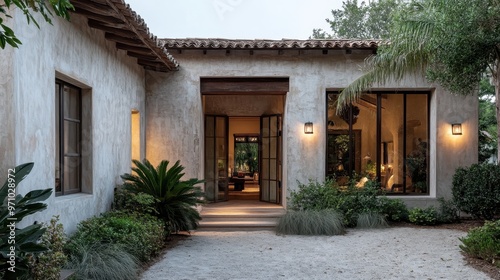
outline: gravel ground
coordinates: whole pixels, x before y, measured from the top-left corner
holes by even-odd
[[[461,242],[457,239],[467,233],[455,230],[437,229],[395,228],[364,230],[350,230],[343,236],[278,236],[270,231],[242,232],[196,232],[166,252],[162,259],[142,274],[142,279],[211,279],[366,279],[490,279],[487,275],[466,265],[458,246]]]

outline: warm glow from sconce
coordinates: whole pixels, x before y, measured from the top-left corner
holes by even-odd
[[[313,123],[311,122],[306,122],[304,125],[304,133],[307,134],[313,134]]]
[[[462,125],[460,124],[452,124],[452,135],[462,135]]]

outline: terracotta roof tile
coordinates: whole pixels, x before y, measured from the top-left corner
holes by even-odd
[[[345,40],[341,39],[325,40],[290,40],[292,39],[274,40],[259,39],[251,40],[225,39],[212,38],[214,39],[190,38],[185,39],[161,39],[161,41],[167,49],[376,49],[381,41],[377,40]]]

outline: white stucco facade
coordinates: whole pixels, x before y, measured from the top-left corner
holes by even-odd
[[[282,165],[283,207],[291,190],[295,190],[300,182],[306,182],[310,179],[322,181],[325,177],[327,119],[326,104],[326,92],[343,88],[361,75],[359,67],[370,52],[356,49],[347,54],[344,50],[334,50],[324,53],[320,50],[256,50],[251,53],[247,50],[185,50],[173,54],[180,64],[179,70],[165,73],[145,70],[126,51],[118,50],[114,42],[106,40],[104,32],[88,27],[87,18],[74,14],[70,23],[55,17],[53,26],[43,24],[41,29],[25,24],[25,18],[19,13],[7,21],[23,43],[17,50],[9,47],[0,51],[0,119],[0,155],[1,183],[7,177],[7,169],[26,162],[34,162],[35,166],[31,173],[19,187],[18,192],[24,194],[33,189],[54,188],[56,167],[56,129],[55,80],[59,79],[82,89],[82,193],[59,196],[53,195],[46,201],[48,209],[31,216],[24,223],[47,222],[54,215],[58,214],[68,233],[74,231],[79,222],[110,209],[113,198],[113,189],[122,182],[119,176],[130,171],[133,148],[135,157],[147,158],[154,164],[165,159],[173,163],[178,159],[185,168],[185,177],[204,179],[204,117],[207,112],[203,100],[200,79],[208,77],[221,78],[248,77],[289,78],[289,91],[279,99],[247,95],[242,109],[228,114],[235,117],[244,110],[261,113],[249,114],[256,118],[261,114],[283,114],[282,145]],[[409,77],[401,82],[377,86],[376,90],[431,91],[429,119],[429,195],[401,196],[411,206],[424,206],[435,203],[437,197],[450,197],[452,177],[456,168],[477,162],[478,103],[475,96],[462,97],[451,95],[438,86],[429,84],[422,78]],[[450,123],[462,123],[463,136],[451,136]],[[139,113],[139,131],[132,132],[132,112]],[[304,135],[304,122],[314,122],[314,135]],[[225,97],[225,102],[234,103],[239,99],[232,97]],[[212,103],[223,102],[213,98]],[[267,107],[259,111],[262,103]]]
[[[175,56],[181,66],[180,72],[165,74],[148,73],[146,81],[147,93],[147,157],[156,162],[162,159],[179,159],[187,167],[186,172],[189,176],[202,178],[204,153],[203,138],[204,133],[202,99],[200,91],[200,77],[289,77],[289,91],[286,95],[283,123],[283,165],[284,207],[290,191],[296,189],[298,185],[297,181],[306,182],[310,179],[321,181],[325,179],[326,121],[326,91],[330,89],[340,89],[346,86],[361,74],[359,70],[364,58],[370,53],[355,50],[350,54],[346,54],[342,51],[331,51],[326,55],[317,50],[300,51],[291,49],[279,54],[273,50],[254,51],[251,56],[248,50],[232,50],[229,55],[223,50],[210,50],[205,53],[201,50],[185,50]],[[438,196],[451,197],[451,179],[456,168],[477,162],[477,98],[473,96],[466,97],[454,96],[438,86],[427,83],[424,79],[412,77],[399,82],[378,87],[373,89],[431,91],[429,140],[430,158],[429,163],[430,183],[429,196],[394,196],[403,198],[410,206],[424,206],[435,203]],[[465,132],[459,137],[451,135],[451,123],[461,122]],[[314,122],[314,135],[305,135],[303,131],[304,122]],[[261,97],[255,96],[256,101]]]
[[[143,68],[121,51],[117,51],[113,43],[105,40],[103,32],[87,27],[86,19],[74,14],[70,23],[55,17],[53,27],[45,23],[40,30],[33,25],[27,26],[23,15],[16,15],[13,24],[17,35],[23,43],[17,50],[8,47],[0,52],[0,57],[2,72],[0,86],[2,109],[1,138],[2,170],[5,174],[0,175],[2,182],[6,177],[7,169],[26,162],[35,162],[32,173],[18,187],[18,193],[26,193],[31,189],[54,188],[55,176],[55,83],[56,77],[81,88],[87,105],[83,107],[82,156],[86,166],[82,176],[82,193],[55,197],[55,193],[46,201],[48,209],[26,219],[27,224],[37,221],[47,222],[52,215],[59,215],[67,231],[71,232],[75,229],[78,222],[110,209],[114,187],[121,182],[120,175],[131,170],[131,145],[130,141],[131,110],[145,111],[144,101],[145,93]]]

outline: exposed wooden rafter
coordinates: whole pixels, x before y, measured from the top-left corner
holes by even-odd
[[[86,17],[89,27],[101,30],[105,32],[105,38],[116,43],[116,48],[127,52],[127,55],[138,59],[138,64],[149,70],[166,72],[178,69],[178,64],[175,60],[159,42],[156,37],[151,34],[144,22],[123,0],[73,0],[71,1],[75,8],[75,13]]]

